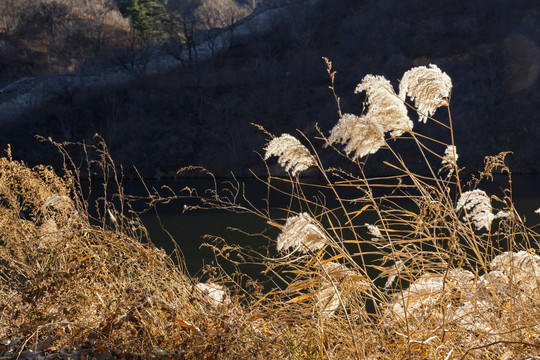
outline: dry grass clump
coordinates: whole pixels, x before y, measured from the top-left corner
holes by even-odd
[[[512,198],[512,178],[503,153],[485,158],[485,168],[464,182],[454,139],[450,104],[451,80],[435,66],[415,68],[405,74],[402,83],[408,82],[399,97],[384,77],[367,76],[358,88],[369,96],[364,115],[343,115],[338,108],[338,124],[328,137],[322,130],[316,140],[356,167],[350,172],[325,164],[306,135],[297,139],[287,134],[277,138],[270,134],[265,160],[275,156],[290,178],[256,177],[266,186],[267,196],[263,208],[248,199],[244,185],[234,178],[199,195],[193,188],[177,193],[169,187],[167,197],[157,191],[148,193],[149,205],[181,198],[199,199],[199,203],[186,209],[220,209],[258,216],[267,227],[251,237],[272,244],[264,252],[229,244],[210,244],[219,260],[229,261],[238,271],[228,274],[223,268],[211,269],[204,284],[188,278],[166,253],[143,241],[146,233],[135,217],[127,217],[130,208],[122,190],[120,178],[105,148],[94,148],[101,160],[101,172],[115,180],[120,211],[104,195],[98,202],[100,221],[90,220],[87,203],[82,199],[76,170],[62,179],[46,166],[30,169],[9,157],[0,159],[0,292],[0,338],[12,341],[22,337],[16,351],[41,350],[52,343],[56,350],[76,348],[80,355],[106,349],[124,356],[224,359],[486,359],[534,358],[540,351],[540,257],[536,254],[539,236],[516,211]],[[406,109],[417,112],[419,122],[432,121],[449,131],[446,139],[433,139],[413,130]],[[382,165],[388,167],[392,176],[369,177],[365,165],[378,151],[388,152]],[[489,193],[487,185],[498,171],[509,179],[498,194]],[[242,265],[258,265],[267,281],[264,285],[242,272]],[[319,182],[302,181],[300,175],[307,168],[319,174]],[[405,154],[399,152],[398,142],[415,144],[415,150]],[[442,106],[448,117],[439,121],[430,116]],[[366,117],[380,129],[374,132],[365,132]],[[274,196],[287,196],[288,204],[274,204]],[[335,72],[327,60],[332,92]],[[402,102],[407,95],[422,111]],[[344,145],[344,152],[334,144]]]
[[[0,325],[0,339],[23,337],[28,348],[46,340],[59,348],[71,348],[90,340],[90,347],[98,346],[138,353],[167,344],[168,340],[187,338],[183,330],[173,320],[188,316],[184,308],[192,292],[190,282],[162,251],[118,231],[93,226],[82,207],[74,200],[73,185],[69,178],[59,178],[50,168],[38,167],[31,169],[9,158],[0,158],[0,216],[1,238],[0,257],[1,261],[0,306],[3,316]]]
[[[338,122],[328,136],[320,130],[316,139],[354,165],[356,170],[344,171],[322,161],[314,146],[304,134],[290,142],[296,148],[309,149],[312,172],[318,171],[321,182],[302,181],[290,162],[278,161],[290,175],[289,179],[276,177],[269,173],[267,178],[258,178],[267,188],[266,207],[257,207],[247,197],[239,180],[216,186],[203,196],[192,192],[188,195],[202,201],[194,208],[211,208],[257,215],[269,227],[254,236],[270,242],[275,248],[263,254],[230,245],[215,248],[219,255],[239,266],[242,262],[262,264],[274,283],[274,290],[261,295],[257,303],[268,307],[281,323],[288,321],[295,326],[272,328],[276,334],[285,329],[291,334],[289,358],[358,359],[504,359],[533,357],[540,353],[540,277],[540,256],[536,255],[539,234],[526,225],[513,204],[511,171],[505,164],[506,152],[486,158],[484,170],[464,181],[454,137],[450,107],[451,79],[436,66],[414,68],[405,73],[397,96],[389,81],[380,76],[369,75],[357,86],[357,91],[366,91],[367,101],[362,115],[342,114],[338,97],[334,91],[335,73],[326,59],[332,83],[331,89],[338,104]],[[445,139],[433,139],[414,130],[408,113],[415,113],[420,123],[431,121],[449,131]],[[370,178],[365,166],[373,153],[388,152],[381,166],[389,167],[392,176]],[[496,171],[509,178],[497,195],[486,190]],[[288,207],[273,208],[275,195],[289,197]],[[400,142],[411,142],[417,149],[406,154],[398,152]],[[167,201],[184,195],[174,193],[168,197],[153,196],[153,201]],[[431,117],[441,106],[447,115],[442,121]],[[284,142],[279,154],[294,153]],[[378,131],[366,131],[368,119],[373,128]],[[414,104],[405,103],[407,95]]]
[[[0,355],[9,358],[32,356],[75,357],[86,358],[95,356],[211,359],[219,357],[235,359],[237,353],[246,358],[249,353],[255,358],[265,358],[274,346],[266,339],[274,336],[272,328],[267,325],[263,311],[255,313],[238,305],[242,296],[236,292],[227,290],[222,281],[220,285],[195,284],[166,253],[143,240],[140,222],[135,218],[124,217],[107,202],[107,223],[91,219],[74,182],[74,174],[59,178],[51,168],[41,166],[29,168],[9,156],[0,158],[0,272]]]

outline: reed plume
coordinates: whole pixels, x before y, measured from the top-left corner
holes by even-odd
[[[456,206],[456,210],[465,209],[468,217],[477,229],[486,228],[488,231],[492,221],[495,217],[492,212],[492,208],[490,199],[484,191],[477,189],[470,191],[464,192],[461,196]],[[464,220],[466,220],[465,216]]]
[[[337,143],[345,145],[344,151],[348,155],[354,151],[353,159],[361,158],[367,155],[377,152],[381,147],[385,145],[384,134],[384,130],[382,126],[372,118],[367,116],[363,116],[359,117],[353,114],[344,114],[332,130],[328,139],[329,144]]]
[[[456,146],[452,145],[448,145],[445,150],[442,162],[443,165],[450,165],[454,166],[457,164],[458,156]]]
[[[316,293],[316,304],[320,313],[324,316],[328,317],[332,315],[339,309],[340,305],[339,296],[334,284],[330,282],[326,282],[321,285],[320,289]]]
[[[409,320],[422,321],[423,317],[431,309],[437,306],[437,303],[447,294],[455,293],[456,301],[460,300],[457,295],[459,291],[463,291],[472,287],[475,276],[471,271],[459,269],[451,269],[445,274],[426,273],[411,284],[409,288],[405,290],[403,294],[396,295],[396,299],[392,307],[393,314],[401,321]]]
[[[225,286],[210,282],[205,283],[198,283],[196,286],[197,288],[212,305],[216,306],[220,306],[230,304],[231,300],[226,290]]]
[[[299,140],[288,134],[283,134],[279,137],[273,138],[267,145],[264,159],[266,160],[273,156],[277,156],[279,164],[284,167],[286,171],[290,171],[292,176],[295,176],[310,167],[315,165],[315,162],[309,151],[305,146],[301,144]]]
[[[429,67],[421,66],[413,68],[404,73],[399,86],[399,96],[403,101],[407,95],[415,102],[415,106],[418,112],[420,122],[426,122],[428,117],[432,116],[439,106],[448,106],[452,87],[452,82],[450,77],[439,69],[436,65],[430,64]]]
[[[321,248],[327,244],[329,240],[319,222],[314,219],[307,213],[302,213],[288,218],[284,227],[277,239],[277,250],[280,251],[286,249],[293,248],[293,251],[298,250],[302,252],[315,251]]]
[[[401,136],[404,132],[408,132],[412,130],[413,124],[408,115],[406,106],[402,100],[397,96],[392,86],[388,80],[382,76],[366,75],[360,84],[356,86],[355,93],[365,91],[367,95],[367,102],[368,108],[366,116],[374,122],[380,124],[385,132],[390,132],[390,136],[395,137]]]
[[[378,241],[382,239],[382,234],[378,227],[374,225],[366,223],[363,225],[366,226],[369,234],[375,236],[370,239],[373,241]]]
[[[521,251],[517,252],[505,252],[495,257],[490,264],[491,268],[495,271],[500,271],[506,274],[509,283],[517,284],[520,290],[532,295],[537,292],[540,282],[540,256],[527,251]]]

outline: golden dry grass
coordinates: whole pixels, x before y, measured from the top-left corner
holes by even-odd
[[[8,150],[8,156],[0,158],[0,266],[0,338],[3,342],[2,356],[16,358],[30,351],[40,354],[55,354],[59,357],[80,356],[90,357],[105,353],[115,357],[221,359],[238,358],[253,359],[286,358],[291,354],[318,353],[317,344],[312,343],[311,334],[320,324],[313,318],[310,323],[304,320],[305,306],[298,304],[277,307],[279,296],[261,300],[261,293],[246,294],[233,287],[226,294],[231,300],[218,305],[196,285],[165,252],[144,241],[142,225],[135,217],[125,218],[108,203],[105,219],[92,219],[88,214],[88,207],[79,191],[78,174],[67,172],[66,177],[59,177],[50,167],[38,166],[30,169],[24,163],[12,159]],[[326,336],[332,343],[342,341],[330,333]]]
[[[261,208],[251,202],[243,184],[234,178],[200,195],[188,188],[178,193],[168,187],[165,192],[150,191],[146,199],[150,205],[186,197],[200,201],[194,209],[218,209],[256,215],[269,227],[255,236],[271,241],[273,247],[264,253],[222,242],[210,244],[217,257],[234,265],[258,264],[274,286],[265,288],[245,274],[227,274],[223,268],[207,269],[207,284],[196,284],[171,257],[147,241],[146,230],[131,210],[121,186],[121,177],[103,144],[93,148],[82,144],[85,153],[96,152],[105,190],[112,180],[118,190],[110,202],[105,195],[98,201],[99,217],[93,220],[79,180],[80,170],[71,164],[65,144],[56,144],[66,160],[65,177],[59,177],[50,167],[29,168],[9,155],[0,159],[0,340],[4,340],[4,356],[14,358],[32,348],[36,353],[95,357],[107,351],[110,358],[249,359],[493,359],[533,358],[540,353],[540,256],[536,255],[539,235],[525,223],[513,204],[511,171],[505,164],[506,153],[486,158],[485,169],[463,182],[460,164],[445,150],[454,145],[449,99],[441,105],[449,112],[445,120],[428,119],[449,130],[448,142],[432,139],[411,130],[406,137],[387,139],[382,149],[391,155],[380,165],[390,167],[395,174],[383,178],[365,175],[366,160],[344,154],[338,147],[330,147],[357,168],[350,172],[324,165],[310,140],[301,134],[312,167],[323,181],[312,183],[300,180],[300,176],[258,178],[267,188],[267,206]],[[479,192],[497,171],[509,179],[498,195]],[[417,152],[403,156],[393,149],[396,141],[408,141],[416,145]],[[272,208],[272,195],[288,195],[289,206],[279,209]],[[280,149],[278,156],[291,156],[284,164],[294,170],[295,155]],[[408,162],[424,163],[424,172],[412,172]],[[274,250],[280,239],[286,239],[288,245]],[[322,131],[317,138],[332,146]]]

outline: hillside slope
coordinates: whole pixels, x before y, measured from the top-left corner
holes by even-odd
[[[277,135],[283,132],[293,133],[297,129],[311,134],[317,122],[325,132],[337,122],[336,106],[328,89],[329,82],[322,56],[329,57],[338,73],[336,83],[344,112],[361,113],[364,96],[352,94],[356,85],[368,73],[384,75],[396,86],[403,72],[416,65],[436,64],[454,80],[451,108],[456,129],[456,141],[465,167],[478,168],[484,156],[512,150],[511,167],[515,172],[537,173],[540,169],[537,138],[540,133],[538,72],[540,68],[540,37],[535,27],[540,15],[540,5],[530,1],[511,6],[505,1],[494,1],[488,9],[479,1],[414,1],[408,2],[384,1],[342,1],[337,8],[332,1],[320,1],[315,5],[304,2],[289,7],[288,11],[272,18],[270,32],[253,34],[247,42],[232,41],[229,49],[204,62],[186,64],[163,74],[137,75],[131,82],[103,87],[68,86],[49,100],[45,106],[19,114],[15,121],[0,130],[0,145],[12,144],[15,155],[31,163],[54,163],[58,159],[32,137],[38,134],[60,141],[89,141],[96,132],[103,135],[110,147],[114,158],[128,169],[135,164],[146,177],[172,176],[179,167],[192,164],[202,165],[226,177],[231,169],[238,175],[247,175],[249,167],[259,173],[265,169],[258,155],[251,150],[261,150],[265,143],[264,136],[249,124],[255,121]],[[429,123],[416,125],[416,130],[430,136],[440,136]],[[372,169],[382,173],[386,169]]]

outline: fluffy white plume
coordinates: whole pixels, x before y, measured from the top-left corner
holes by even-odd
[[[426,122],[428,117],[434,114],[438,107],[448,105],[448,99],[450,95],[452,87],[452,82],[450,77],[439,69],[436,65],[430,64],[429,67],[421,66],[413,68],[404,73],[399,86],[399,97],[404,101],[407,94],[414,102],[419,114],[419,122]]]
[[[356,86],[355,93],[365,91],[367,95],[367,99],[368,109],[366,115],[372,121],[380,124],[385,132],[390,132],[390,136],[397,137],[406,132],[411,131],[413,127],[413,123],[408,116],[406,105],[396,94],[393,87],[387,79],[382,76],[375,76],[370,74],[365,76],[361,83]]]
[[[470,191],[464,192],[461,196],[456,206],[456,210],[465,209],[470,220],[475,226],[478,229],[484,228],[489,229],[491,223],[495,217],[492,212],[491,202],[489,196],[482,190],[477,189]]]
[[[447,293],[458,291],[466,291],[472,287],[475,276],[470,271],[461,269],[450,269],[447,274],[426,274],[411,284],[409,288],[403,291],[403,294],[396,295],[396,300],[393,305],[392,309],[395,316],[402,321],[414,319],[421,319],[430,311],[434,308],[443,295],[443,290]]]
[[[370,239],[373,241],[377,241],[381,240],[382,236],[382,234],[378,227],[374,225],[366,223],[364,225],[366,226],[369,234],[374,236],[374,237]]]
[[[344,149],[347,154],[354,152],[353,158],[361,158],[369,154],[372,154],[379,150],[385,143],[384,136],[384,130],[382,126],[371,118],[366,116],[359,117],[353,114],[344,114],[331,131],[328,141],[331,144],[335,143],[346,144]]]
[[[282,134],[282,135],[271,140],[267,145],[264,159],[266,160],[272,156],[278,156],[278,163],[282,166],[294,176],[312,166],[315,165],[314,160],[309,151],[305,146],[301,144],[299,140],[288,134]]]
[[[196,286],[202,293],[211,304],[218,306],[229,304],[231,300],[230,299],[227,292],[225,287],[221,285],[213,283],[198,283]]]
[[[293,251],[298,250],[305,252],[308,250],[315,251],[323,247],[328,243],[328,239],[320,224],[307,213],[300,213],[299,215],[293,216],[288,218],[284,227],[277,239],[277,250],[280,251],[284,249],[293,248]]]
[[[322,285],[322,287],[316,294],[317,301],[316,303],[319,310],[322,315],[327,317],[333,315],[340,305],[339,296],[335,288],[335,284],[328,282]]]
[[[450,165],[454,165],[457,163],[458,157],[457,150],[455,146],[453,145],[448,145],[445,151],[442,162],[443,165],[449,164]]]

